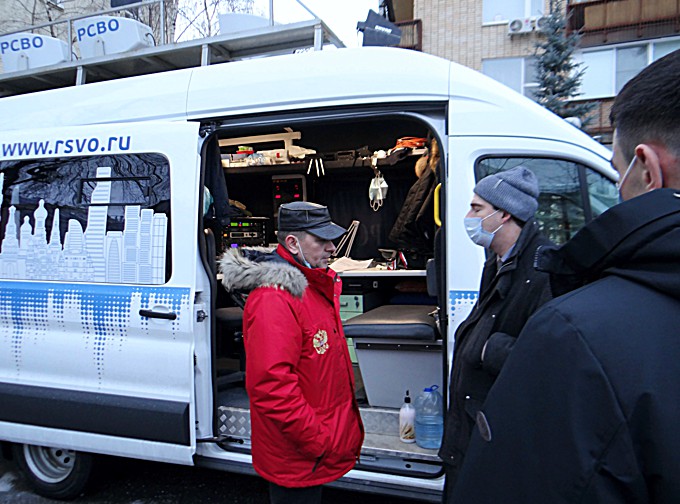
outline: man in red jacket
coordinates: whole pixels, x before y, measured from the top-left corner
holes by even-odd
[[[244,311],[243,325],[246,354],[246,387],[250,399],[253,465],[257,472],[270,483],[270,503],[321,503],[321,485],[336,480],[353,468],[359,455],[363,439],[363,427],[354,394],[354,377],[339,313],[339,299],[342,288],[340,279],[327,265],[335,247],[331,240],[339,238],[346,230],[332,222],[327,207],[307,202],[294,202],[280,206],[278,218],[278,248],[272,253],[251,249],[231,250],[224,254],[220,265],[227,289],[251,290]]]

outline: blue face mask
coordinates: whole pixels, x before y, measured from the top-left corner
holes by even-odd
[[[497,210],[484,218],[474,217],[464,219],[464,223],[467,234],[474,243],[485,248],[489,248],[496,233],[503,225],[503,224],[492,232],[483,229],[482,225],[483,221],[500,211],[501,210]]]
[[[296,241],[299,252],[299,257],[301,261],[302,264],[308,268],[312,268],[311,264],[307,261],[302,251],[299,240],[296,237]]]

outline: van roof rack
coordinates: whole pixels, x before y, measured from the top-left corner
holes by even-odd
[[[264,27],[236,33],[220,35],[183,42],[166,44],[127,52],[70,61],[48,66],[0,74],[0,97],[16,95],[52,89],[179,69],[210,65],[249,58],[289,53],[299,50],[320,50],[327,44],[340,48],[345,47],[343,43],[320,18],[305,21]]]

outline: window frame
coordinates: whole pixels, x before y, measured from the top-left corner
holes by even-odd
[[[541,0],[510,0],[512,1],[524,3],[524,13],[518,18],[526,18],[535,19],[545,14],[545,6],[544,2],[540,2],[542,8],[536,14],[532,13],[532,2]],[[490,26],[507,24],[518,17],[508,17],[504,14],[498,14],[501,16],[506,16],[502,19],[496,19],[488,20],[484,18],[485,14],[484,4],[489,0],[482,0],[482,26]],[[501,0],[497,2],[504,5],[508,5],[508,0]]]
[[[596,174],[605,179],[607,178],[595,169],[586,165],[581,162],[556,155],[532,155],[531,153],[519,154],[515,153],[511,154],[494,153],[482,156],[477,159],[474,166],[475,182],[477,182],[486,176],[496,172],[487,172],[484,166],[484,161],[491,159],[500,160],[539,160],[543,159],[553,162],[562,162],[569,163],[576,168],[576,172],[577,182],[579,186],[578,191],[575,191],[580,199],[580,208],[583,212],[583,226],[579,227],[576,231],[593,220],[597,215],[593,216],[593,208],[591,202],[591,192],[589,191],[588,170],[592,173]],[[507,169],[510,169],[523,163],[519,162]],[[616,187],[613,181],[611,182],[612,188]],[[574,230],[567,239],[569,239],[575,232]],[[544,232],[548,234],[549,230]]]
[[[611,67],[606,70],[609,81],[609,89],[606,91],[590,94],[583,93],[583,81],[579,89],[580,94],[572,100],[591,100],[613,98],[624,85],[627,81],[617,85],[617,79],[618,51],[621,50],[636,47],[645,47],[647,56],[647,62],[640,70],[644,68],[664,55],[657,55],[656,46],[668,43],[676,42],[680,49],[680,37],[664,37],[664,38],[642,41],[635,41],[613,45],[599,46],[581,49],[575,53],[575,62],[585,64],[584,55],[599,53],[612,53],[612,57],[609,58]],[[588,74],[588,67],[584,65],[584,79]]]

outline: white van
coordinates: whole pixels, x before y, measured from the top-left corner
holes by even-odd
[[[476,179],[522,164],[536,172],[542,189],[538,218],[548,236],[560,243],[616,201],[615,173],[609,166],[610,151],[576,128],[491,79],[452,62],[413,51],[382,48],[360,48],[278,56],[83,85],[0,99],[0,186],[0,441],[14,456],[37,492],[56,499],[77,496],[87,480],[94,453],[208,467],[253,474],[248,440],[250,431],[237,305],[218,282],[214,259],[226,248],[274,243],[276,209],[281,202],[304,199],[328,205],[334,220],[348,228],[355,221],[356,234],[345,242],[352,260],[374,259],[373,267],[343,272],[343,318],[349,320],[381,308],[391,313],[387,321],[374,317],[348,333],[366,436],[359,465],[333,485],[438,502],[443,486],[442,466],[436,451],[398,442],[397,413],[407,388],[412,396],[433,383],[446,391],[455,330],[475,302],[485,252],[469,240],[462,224]],[[410,221],[418,240],[390,233],[417,181],[414,166],[425,153],[424,142],[439,144],[441,158],[418,204],[431,209]],[[369,184],[379,174],[387,186],[385,199],[369,201]],[[438,308],[438,323],[425,313]]]

